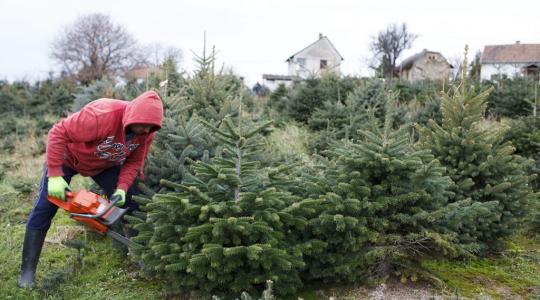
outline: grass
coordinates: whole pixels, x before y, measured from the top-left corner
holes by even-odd
[[[275,156],[283,160],[297,159],[305,163],[310,163],[310,159],[307,147],[309,139],[309,132],[304,128],[291,123],[289,123],[284,127],[273,130],[268,139],[267,150]]]
[[[22,247],[25,229],[25,221],[32,208],[41,175],[41,169],[44,159],[43,154],[35,155],[37,150],[19,145],[21,150],[11,154],[4,153],[0,154],[6,173],[5,178],[0,181],[0,256],[2,260],[0,267],[0,299],[158,299],[162,298],[163,283],[147,279],[139,273],[138,268],[117,249],[113,247],[109,239],[87,230],[68,217],[67,213],[59,211],[55,217],[46,239],[38,266],[37,276],[37,287],[31,291],[18,288],[17,283],[20,267]],[[81,240],[88,248],[82,252],[82,262],[78,265],[77,250],[66,246],[63,242],[74,239]],[[90,180],[76,175],[71,185],[75,189],[89,186]],[[13,187],[22,185],[30,192],[21,193]],[[63,275],[65,280],[59,280],[55,275]],[[52,282],[45,288],[44,284]]]
[[[77,256],[77,250],[64,246],[62,242],[71,239],[78,239],[84,241],[89,248],[83,254],[83,264],[69,276],[68,280],[53,289],[45,290],[40,288],[30,291],[17,288],[16,283],[18,278],[21,258],[21,251],[25,228],[24,222],[32,206],[31,195],[21,195],[12,191],[3,182],[0,186],[0,194],[2,198],[0,205],[1,216],[0,221],[0,256],[2,260],[0,267],[0,299],[7,299],[152,299],[159,298],[161,287],[159,283],[148,281],[140,278],[131,263],[127,262],[120,252],[112,247],[110,240],[87,231],[81,226],[69,219],[65,213],[59,212],[53,222],[53,226],[49,230],[38,267],[37,278],[39,284],[56,272],[63,271],[72,265]]]
[[[0,299],[166,299],[164,283],[145,278],[136,266],[113,246],[108,238],[100,236],[86,229],[72,220],[63,212],[58,213],[48,234],[37,272],[38,288],[31,291],[20,289],[15,285],[18,279],[26,218],[31,211],[41,172],[41,166],[44,160],[43,155],[35,155],[35,150],[21,146],[16,149],[24,149],[13,154],[0,153],[2,163],[8,165],[6,177],[0,181],[0,256],[2,260],[0,267]],[[382,291],[387,299],[417,299],[419,294],[426,295],[459,295],[461,299],[540,299],[540,239],[515,236],[507,242],[507,250],[497,257],[479,258],[459,262],[430,260],[423,263],[423,267],[429,270],[444,282],[446,286],[443,290],[433,288],[426,284],[403,284],[396,282],[372,288],[353,285],[332,285],[309,283],[298,293],[305,300],[328,299],[366,299]],[[290,146],[280,155],[290,155],[294,153],[305,153],[305,135],[301,128],[290,126],[273,134],[270,144]],[[77,250],[66,246],[63,242],[73,239],[83,241],[87,248],[82,253],[82,261],[78,260]],[[74,189],[88,186],[91,181],[76,175],[72,184]],[[23,186],[28,192],[23,192],[13,186]],[[47,288],[43,288],[44,283],[51,283]]]
[[[0,238],[4,241],[0,247],[0,257],[9,258],[0,267],[0,298],[5,299],[156,299],[161,298],[162,285],[158,282],[147,280],[140,276],[136,269],[117,249],[113,247],[108,239],[80,229],[80,225],[73,225],[72,221],[68,220],[72,225],[55,225],[67,218],[64,214],[54,219],[54,223],[49,232],[41,257],[37,274],[38,287],[31,291],[17,288],[16,283],[19,272],[24,225],[20,224],[14,226],[4,227],[0,230]],[[65,282],[54,283],[46,288],[43,287],[49,281],[54,280],[53,275],[60,273],[67,273],[68,268],[73,268],[77,255],[77,250],[55,242],[55,237],[63,235],[65,230],[71,230],[76,232],[73,238],[84,241],[88,248],[83,253],[82,264],[73,269],[65,279]]]
[[[464,261],[425,261],[422,265],[445,282],[449,291],[467,297],[475,297],[481,294],[487,295],[493,299],[540,299],[540,238],[529,238],[519,235],[507,241],[507,248],[502,254],[495,257],[477,258]]]

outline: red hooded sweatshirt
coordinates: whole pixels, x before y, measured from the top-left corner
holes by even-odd
[[[62,165],[66,165],[85,176],[94,176],[106,169],[116,165],[123,165],[120,172],[117,183],[117,188],[127,191],[139,171],[142,171],[143,164],[156,131],[162,127],[163,108],[161,100],[156,92],[148,91],[139,96],[131,102],[127,101],[103,98],[91,102],[79,111],[55,124],[49,132],[46,153],[46,160],[48,168],[48,176],[63,176]],[[129,124],[150,124],[154,125],[149,134],[137,135],[126,143],[126,129]]]

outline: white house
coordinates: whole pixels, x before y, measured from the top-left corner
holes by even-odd
[[[489,45],[484,47],[481,59],[481,79],[486,80],[490,80],[507,77],[525,76],[538,81],[540,66],[540,44],[521,44],[518,40],[515,44],[505,45]]]
[[[319,39],[291,56],[286,61],[288,64],[288,75],[281,75],[263,74],[263,84],[273,90],[280,84],[291,85],[295,82],[311,77],[318,77],[324,72],[332,72],[340,74],[340,68],[343,58],[327,37],[319,33]]]
[[[327,37],[319,33],[319,39],[291,56],[285,61],[288,62],[288,74],[291,75],[297,76],[304,79],[310,77],[317,77],[323,72],[334,72],[340,74],[340,68],[343,58]]]

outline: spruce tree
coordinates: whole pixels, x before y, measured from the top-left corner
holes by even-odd
[[[180,91],[180,90],[185,84],[184,79],[178,71],[176,67],[177,63],[176,59],[171,56],[166,58],[161,68],[165,73],[167,83],[166,86],[166,90],[165,94],[168,96],[173,95],[177,95]]]
[[[500,239],[508,236],[518,228],[526,215],[532,202],[536,201],[537,195],[533,193],[530,183],[535,177],[527,174],[527,170],[533,162],[514,154],[515,148],[508,142],[504,142],[503,132],[497,128],[483,128],[479,125],[486,111],[486,100],[491,90],[476,93],[474,88],[468,87],[464,74],[461,86],[453,89],[453,94],[442,92],[441,109],[443,118],[440,126],[431,119],[426,127],[420,127],[420,144],[422,148],[431,150],[446,169],[446,173],[454,182],[452,189],[454,195],[445,213],[438,221],[441,226],[458,234],[461,243],[473,251],[496,247]]]
[[[272,109],[281,114],[285,114],[286,113],[288,94],[289,90],[287,88],[284,84],[279,84],[277,88],[270,95],[265,107],[266,108],[266,112],[270,114]]]
[[[388,90],[385,84],[379,80],[367,80],[360,83],[353,91],[341,96],[344,99],[330,99],[325,102],[322,108],[316,109],[309,121],[309,128],[316,130],[331,130],[334,134],[335,139],[341,139],[358,138],[357,133],[359,129],[366,129],[368,126],[368,120],[370,115],[374,115],[378,119],[383,120],[385,116],[385,110],[387,103],[392,102],[397,98],[397,94]]]
[[[169,82],[161,92],[165,108],[162,129],[158,132],[154,143],[145,166],[145,179],[143,183],[139,183],[138,187],[148,196],[152,196],[154,192],[168,189],[158,183],[162,178],[176,183],[182,180],[185,166],[188,162],[187,158],[193,161],[203,159],[207,160],[214,155],[216,141],[211,138],[200,121],[201,118],[211,122],[221,121],[224,117],[237,115],[240,100],[238,88],[233,85],[221,74],[214,71],[214,66],[216,58],[214,49],[208,56],[204,47],[203,54],[195,59],[198,66],[193,77],[186,80],[182,78],[177,78],[179,75],[174,68],[175,64],[171,61],[167,61],[164,65],[164,70],[167,74]]]
[[[264,288],[265,280],[273,280],[276,292],[281,295],[292,293],[300,286],[299,270],[303,265],[300,249],[293,245],[288,232],[303,224],[301,219],[288,212],[294,198],[276,184],[275,175],[260,166],[254,156],[261,151],[261,139],[257,134],[269,124],[248,128],[235,125],[228,118],[219,128],[205,121],[201,121],[222,144],[221,150],[209,162],[199,161],[193,162],[192,172],[184,174],[182,183],[161,180],[161,184],[169,188],[172,192],[155,194],[152,199],[138,198],[146,215],[142,216],[127,217],[140,234],[132,240],[140,244],[135,249],[136,254],[156,275],[169,281],[171,288],[187,291],[195,290],[217,295],[238,294],[243,291],[251,292],[258,288]]]
[[[213,152],[213,147],[215,147],[206,130],[199,120],[196,115],[189,115],[187,111],[189,107],[180,95],[172,95],[161,98],[165,106],[162,129],[157,134],[145,166],[145,177],[144,182],[140,182],[138,186],[144,193],[151,197],[153,193],[167,188],[160,185],[160,179],[166,179],[172,181],[179,182],[182,180],[186,163],[188,158],[192,160],[208,159]]]
[[[201,55],[195,55],[195,61],[198,67],[193,77],[190,80],[185,95],[186,100],[191,107],[189,111],[197,113],[202,118],[206,120],[219,121],[223,119],[227,116],[233,116],[238,113],[237,109],[240,103],[245,103],[247,100],[242,98],[246,95],[242,89],[242,85],[239,80],[234,76],[225,74],[222,69],[216,71],[216,60],[217,60],[215,48],[213,47],[209,54],[206,51],[206,45]]]
[[[406,128],[392,129],[392,119],[388,117],[384,126],[373,125],[370,129],[360,131],[361,139],[346,142],[329,152],[329,161],[322,166],[322,172],[306,177],[306,199],[295,205],[308,220],[308,229],[304,236],[303,248],[307,269],[306,277],[331,281],[356,281],[380,278],[398,270],[421,271],[414,263],[425,255],[453,254],[458,250],[451,242],[452,236],[439,234],[435,229],[434,223],[438,210],[445,205],[449,195],[447,189],[450,184],[449,178],[443,176],[444,169],[428,150],[413,150],[409,132]]]

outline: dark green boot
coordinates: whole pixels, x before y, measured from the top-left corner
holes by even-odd
[[[21,268],[21,272],[18,283],[18,286],[22,288],[33,288],[35,285],[35,274],[40,255],[47,231],[27,229],[26,230],[23,248],[22,261]]]

